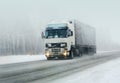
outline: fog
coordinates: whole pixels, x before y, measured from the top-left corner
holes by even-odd
[[[53,20],[59,19],[63,20],[64,19],[75,19],[87,24],[96,28],[96,33],[97,49],[100,50],[119,50],[120,48],[120,40],[119,36],[120,26],[119,21],[120,23],[120,9],[119,11],[120,5],[119,7],[120,1],[118,0],[109,0],[111,1],[106,0],[102,0],[98,1],[94,0],[48,0],[0,0],[0,55],[22,54],[39,54],[43,52],[43,40],[42,40],[40,35],[41,31],[43,31],[47,23],[48,23]]]

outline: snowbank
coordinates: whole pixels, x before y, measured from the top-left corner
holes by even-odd
[[[51,82],[54,83],[120,83],[120,58],[118,58],[118,59],[110,61],[106,63],[96,66],[92,68],[87,69],[81,72],[78,72],[67,77],[64,77],[64,78],[53,81]]]
[[[107,52],[112,53],[114,52],[115,53],[116,52],[120,52],[120,50],[112,50],[110,51],[97,51],[97,54],[105,53],[109,53]]]
[[[13,55],[9,56],[0,56],[0,65],[7,64],[15,63],[26,62],[40,60],[45,60],[46,59],[45,55]]]

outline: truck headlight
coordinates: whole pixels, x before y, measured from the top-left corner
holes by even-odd
[[[64,56],[67,56],[68,55],[68,51],[66,49],[63,53]]]
[[[46,51],[45,54],[48,58],[50,56],[50,52],[48,51]]]

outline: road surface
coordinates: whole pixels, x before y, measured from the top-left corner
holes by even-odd
[[[97,65],[104,63],[108,61],[113,60],[120,57],[120,52],[107,52],[109,53],[105,53],[93,55],[86,55],[81,57],[77,57],[71,60],[54,60],[46,61],[48,60],[37,61],[21,63],[12,64],[2,65],[0,67],[0,83],[47,83],[51,82],[52,83],[52,81],[60,78],[64,78],[65,77],[73,74],[79,72],[81,72],[89,68],[91,68]]]

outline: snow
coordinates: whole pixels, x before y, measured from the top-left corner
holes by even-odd
[[[96,66],[91,68],[89,68],[80,72],[77,72],[68,76],[61,78],[51,81],[51,83],[120,83],[120,58],[119,58],[112,60],[102,64]],[[14,56],[16,55],[13,55],[9,56],[0,56],[0,65],[8,64],[17,63],[26,62],[33,61],[42,60],[46,60],[46,59],[45,55],[18,55]],[[102,53],[104,52],[100,52],[98,53]]]
[[[84,70],[85,71],[75,73],[66,77],[60,78],[62,79],[57,79],[51,82],[52,83],[120,83],[120,58],[113,60],[100,65],[98,65],[94,67]]]
[[[8,56],[0,56],[0,65],[8,64],[17,63],[26,62],[40,60],[46,60],[46,59],[45,55],[12,55]],[[118,51],[97,51],[97,54],[95,55],[101,55],[102,54],[103,55],[105,53],[116,52]]]
[[[97,54],[109,53],[114,53],[112,52],[116,53],[114,52],[120,52],[119,50],[113,50],[109,51],[97,51]]]
[[[44,60],[46,59],[45,55],[13,55],[9,56],[0,56],[0,65],[9,64],[16,63],[27,62],[31,61]]]

